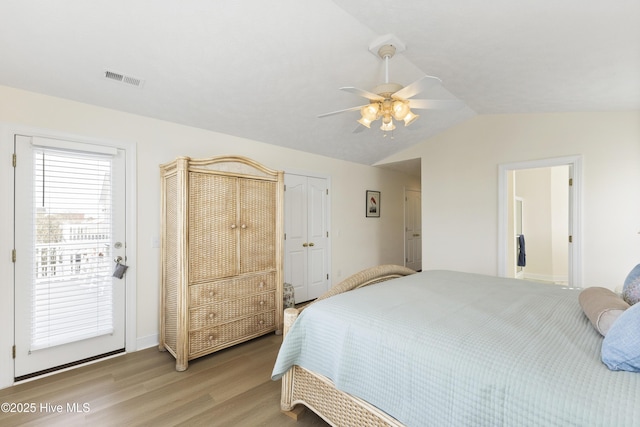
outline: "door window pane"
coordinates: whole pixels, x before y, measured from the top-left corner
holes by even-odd
[[[34,147],[33,227],[34,251],[32,258],[32,280],[31,351],[111,333],[113,329],[112,270],[114,266],[111,254],[112,218],[112,158],[108,155],[58,150]]]

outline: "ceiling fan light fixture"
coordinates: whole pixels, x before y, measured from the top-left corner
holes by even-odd
[[[357,121],[357,122],[364,126],[368,128],[370,128],[370,123],[371,125],[372,121],[367,119],[368,118],[362,117]]]
[[[361,112],[362,118],[367,120],[370,122],[368,123],[375,121],[378,117],[378,113],[380,109],[379,103],[375,102],[376,103],[373,102],[369,104],[362,107]]]
[[[392,120],[390,118],[388,122],[383,122],[380,128],[382,130],[386,132],[388,131],[392,131],[396,128]]]
[[[339,89],[369,99],[369,104],[364,105],[324,114],[317,117],[324,117],[335,114],[360,110],[361,118],[356,122],[368,128],[375,121],[381,119],[382,123],[380,129],[386,134],[396,128],[393,120],[404,122],[406,128],[420,117],[411,111],[411,107],[418,109],[451,110],[460,107],[465,104],[457,100],[412,99],[415,95],[422,92],[431,87],[443,83],[440,79],[433,76],[425,75],[406,86],[389,81],[389,61],[395,54],[405,50],[405,45],[393,35],[387,35],[377,39],[369,48],[370,52],[375,54],[384,61],[385,69],[385,76],[384,83],[378,85],[371,91],[364,90],[353,87],[343,87]]]
[[[393,117],[397,120],[404,120],[404,119],[410,111],[409,107],[408,102],[401,100],[394,100],[392,107],[392,111]]]
[[[410,109],[409,111],[405,117],[404,118],[405,127],[408,126],[416,120],[419,116],[419,115],[414,114]]]

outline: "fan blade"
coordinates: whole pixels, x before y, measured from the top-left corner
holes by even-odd
[[[385,99],[379,95],[360,89],[353,87],[343,87],[339,89],[341,90],[352,93],[370,100],[375,101],[382,101]]]
[[[365,105],[361,105],[361,106],[352,107],[347,109],[340,110],[322,114],[321,114],[316,117],[321,118],[338,114],[353,111],[360,110]]]
[[[421,109],[444,110],[455,110],[463,107],[465,103],[459,100],[446,100],[424,99],[409,99],[410,108]]]
[[[423,91],[431,87],[441,83],[440,79],[436,77],[426,75],[421,78],[417,80],[400,90],[396,92],[392,95],[393,98],[397,98],[405,100],[410,98]]]

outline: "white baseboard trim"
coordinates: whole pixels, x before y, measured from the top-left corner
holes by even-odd
[[[137,351],[156,346],[156,348],[159,344],[159,338],[158,334],[153,334],[143,337],[139,337],[136,341],[137,346],[136,351]]]
[[[561,284],[568,284],[568,276],[564,275],[556,275],[558,276],[551,275],[539,274],[524,272],[524,279],[528,280],[546,282]]]

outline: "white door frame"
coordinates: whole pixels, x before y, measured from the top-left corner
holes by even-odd
[[[498,179],[498,274],[501,278],[506,276],[507,268],[507,231],[508,211],[509,207],[507,190],[508,178],[508,173],[514,170],[540,168],[570,165],[572,173],[573,183],[569,193],[569,233],[572,237],[572,242],[569,246],[569,286],[576,287],[582,287],[582,185],[582,155],[569,156],[503,164],[499,164]]]
[[[137,234],[136,221],[137,216],[136,169],[136,143],[127,141],[116,141],[76,135],[63,132],[14,124],[0,123],[0,161],[4,162],[0,170],[0,201],[9,208],[0,209],[0,236],[13,236],[14,203],[13,199],[14,183],[14,169],[11,162],[14,142],[12,135],[16,134],[91,143],[110,146],[126,151],[126,222],[127,264],[129,268],[127,272],[125,319],[126,326],[125,347],[126,353],[137,350],[136,305],[136,275]],[[15,328],[14,321],[14,267],[10,255],[14,245],[12,239],[2,238],[0,242],[0,277],[10,279],[0,280],[0,326],[11,333],[0,334],[0,374],[0,389],[14,385],[14,361],[11,350],[14,342],[13,332]]]

